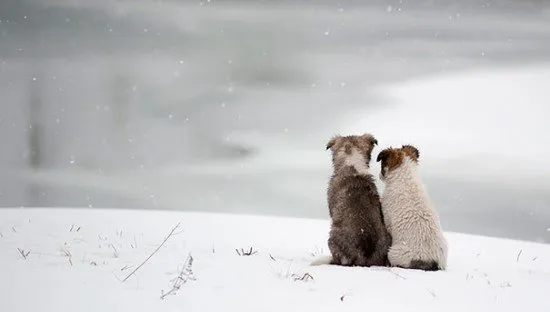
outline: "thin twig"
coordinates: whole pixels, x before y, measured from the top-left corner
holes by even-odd
[[[397,277],[401,278],[402,279],[406,280],[407,278],[401,275],[396,272],[392,271],[391,268],[388,268],[388,271]]]
[[[516,262],[519,262],[520,257],[522,253],[522,249],[521,248],[517,256]]]
[[[127,276],[122,280],[123,283],[133,275],[134,275],[136,271],[140,269],[150,258],[157,253],[160,249],[174,233],[176,229],[180,226],[180,223],[178,223],[170,232],[165,238],[162,242],[146,259],[137,267]]]
[[[276,261],[276,260],[270,253],[268,254],[271,259],[271,260]]]

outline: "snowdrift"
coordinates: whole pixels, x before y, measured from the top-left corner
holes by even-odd
[[[328,221],[319,220],[181,212],[159,212],[88,209],[1,209],[0,214],[0,294],[0,311],[18,312],[39,311],[82,311],[319,311],[360,311],[382,309],[386,311],[550,311],[550,301],[547,297],[550,284],[550,246],[541,244],[451,233],[446,233],[450,248],[449,267],[447,271],[434,273],[392,268],[348,268],[333,266],[308,266],[314,258],[327,253]],[[131,275],[152,253],[152,258]],[[167,242],[154,253],[167,236]],[[189,266],[189,255],[193,260]]]

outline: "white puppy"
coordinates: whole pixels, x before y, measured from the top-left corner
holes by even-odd
[[[392,237],[392,245],[389,250],[388,257],[390,264],[397,267],[435,271],[440,270],[445,270],[447,265],[447,242],[443,235],[439,217],[433,208],[421,179],[418,169],[419,150],[413,146],[404,145],[400,148],[388,148],[380,152],[377,158],[377,162],[381,162],[381,169],[380,178],[386,185],[381,199],[382,209],[386,226]]]

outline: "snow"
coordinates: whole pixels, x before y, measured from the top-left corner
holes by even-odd
[[[550,282],[550,246],[541,244],[452,233],[446,233],[450,248],[449,271],[433,273],[400,269],[323,266],[312,267],[308,264],[319,255],[326,254],[327,220],[318,220],[206,213],[129,211],[93,209],[1,209],[0,214],[0,294],[0,311],[20,312],[37,311],[220,311],[361,311],[377,309],[388,311],[418,310],[427,311],[549,311],[547,292]],[[190,253],[193,258],[192,272],[196,280],[188,280],[176,293],[161,300],[161,290],[168,291],[172,281],[179,273]],[[123,284],[122,279],[156,249],[173,227],[180,222],[180,228],[146,264]],[[258,251],[250,256],[239,256],[234,249],[250,250]],[[294,276],[303,276],[308,272],[314,279],[295,280]],[[18,249],[29,253],[25,260]]]
[[[390,145],[398,146],[408,143],[419,146],[424,171],[432,175],[470,180],[510,183],[518,187],[526,179],[536,179],[545,183],[545,188],[550,185],[550,159],[540,156],[549,153],[550,137],[542,134],[548,131],[547,115],[550,111],[548,104],[550,97],[550,65],[545,63],[519,67],[481,68],[444,75],[438,74],[380,87],[372,91],[379,94],[391,103],[389,108],[372,113],[351,112],[347,118],[347,125],[342,127],[343,132],[369,131],[376,134],[381,144],[380,148]]]

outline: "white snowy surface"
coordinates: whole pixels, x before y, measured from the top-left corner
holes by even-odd
[[[333,311],[361,311],[382,309],[388,311],[549,311],[548,290],[550,286],[550,245],[449,233],[450,258],[448,271],[432,273],[399,269],[375,268],[349,268],[333,266],[309,267],[316,255],[326,253],[328,221],[316,220],[200,213],[72,209],[1,209],[0,214],[0,311],[18,312],[39,311],[69,312],[126,311]],[[172,281],[178,274],[189,254],[193,256],[192,270],[196,280],[185,283],[175,295],[160,299],[162,290],[169,291]],[[120,281],[153,252],[175,225],[181,222],[180,228],[146,264],[124,283]],[[251,248],[258,252],[250,256],[239,256],[234,250]],[[294,281],[294,275],[302,276],[308,272],[314,280]],[[25,260],[17,248],[29,253]]]
[[[381,144],[380,149],[390,145],[412,144],[419,147],[424,170],[432,176],[446,177],[480,182],[495,181],[521,187],[527,180],[530,188],[539,188],[541,183],[533,183],[533,179],[546,181],[545,190],[550,184],[550,159],[540,156],[548,153],[550,144],[547,116],[550,112],[550,64],[538,64],[522,67],[482,68],[445,75],[438,74],[381,87],[373,90],[392,101],[391,107],[373,113],[349,112],[345,125],[341,126],[342,133],[368,131],[376,134]]]
[[[143,195],[143,189],[136,186],[155,180],[146,193],[159,194],[158,198],[170,198],[175,196],[176,200],[167,199],[164,206],[173,206],[179,199],[177,189],[172,190],[170,186],[187,182],[190,176],[202,175],[222,177],[252,175],[288,170],[322,172],[327,175],[330,171],[329,160],[323,147],[330,136],[337,133],[346,134],[369,132],[375,135],[380,143],[373,153],[374,160],[380,150],[391,145],[398,146],[406,143],[416,145],[421,151],[422,170],[431,177],[506,183],[513,186],[546,189],[550,184],[550,159],[541,156],[548,152],[550,144],[550,136],[546,135],[547,129],[547,116],[550,111],[550,64],[538,64],[516,68],[484,68],[449,74],[439,74],[371,88],[365,96],[379,97],[388,104],[378,109],[365,108],[365,112],[357,110],[342,113],[335,117],[331,126],[320,126],[315,138],[307,138],[289,133],[276,134],[248,131],[227,133],[232,142],[251,149],[256,154],[243,159],[211,161],[204,163],[170,163],[137,171],[113,170],[106,174],[98,174],[97,170],[78,169],[64,170],[47,170],[25,176],[32,181],[53,185],[90,187],[137,197]],[[379,170],[379,165],[373,161],[372,166],[375,171]]]

